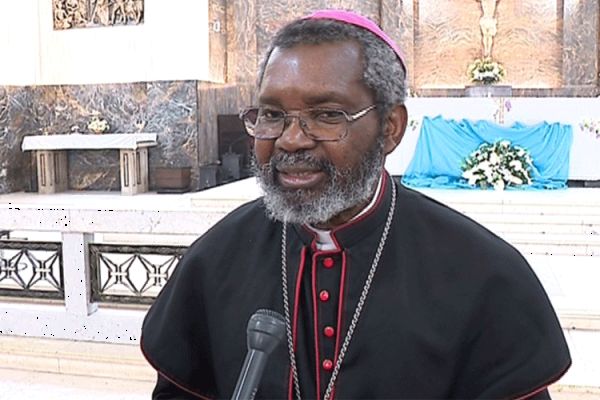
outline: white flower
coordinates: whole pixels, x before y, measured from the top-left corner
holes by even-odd
[[[493,165],[495,165],[499,163],[500,161],[500,159],[496,153],[492,152],[489,156],[489,163]]]
[[[87,126],[90,131],[95,132],[105,132],[109,130],[110,126],[106,120],[97,116],[93,116]]]
[[[514,170],[519,171],[523,169],[522,167],[522,163],[518,160],[512,160],[509,164],[510,167],[514,168]]]
[[[511,175],[508,178],[508,180],[512,183],[516,185],[520,185],[523,184],[523,181],[519,178],[515,176]]]
[[[500,140],[493,144],[485,143],[479,146],[463,163],[462,169],[463,171],[462,177],[471,185],[478,185],[482,187],[492,186],[495,190],[503,190],[508,186],[515,186],[531,183],[530,171],[533,165],[529,153],[525,150],[517,146],[512,146],[509,140]]]
[[[505,184],[503,180],[501,179],[494,181],[493,186],[495,190],[504,190],[505,186]]]
[[[481,59],[476,59],[467,67],[467,75],[472,82],[487,83],[496,83],[503,79],[505,75],[505,68],[499,63],[493,60],[489,57]]]

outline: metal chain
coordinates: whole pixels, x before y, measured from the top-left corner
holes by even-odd
[[[391,225],[395,209],[396,201],[396,187],[392,181],[392,199],[385,226],[375,255],[356,307],[350,324],[342,345],[328,385],[323,400],[329,400],[330,398],[344,358],[352,338],[367,297],[383,251]],[[297,400],[301,400],[298,376],[295,355],[293,344],[291,324],[289,316],[288,284],[287,273],[287,255],[286,251],[287,233],[287,228],[285,223],[283,224],[282,247],[282,270],[284,307],[288,340],[288,346]]]
[[[286,325],[286,330],[289,355],[296,395],[297,400],[301,399],[299,382],[297,370],[293,339],[291,325],[289,300],[288,296],[287,261],[286,242],[287,244],[287,225],[284,221],[282,229],[282,241],[281,245],[282,265],[282,284],[283,292],[284,314]]]

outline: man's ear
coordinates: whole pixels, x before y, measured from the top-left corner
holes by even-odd
[[[390,111],[386,119],[385,130],[384,135],[385,139],[384,150],[386,155],[392,152],[398,145],[401,141],[404,135],[407,124],[407,110],[405,105],[395,105]]]

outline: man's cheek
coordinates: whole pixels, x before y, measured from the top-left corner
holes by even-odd
[[[254,147],[254,154],[258,165],[260,166],[265,164],[269,162],[272,156],[273,152],[273,145],[272,141],[255,140]]]

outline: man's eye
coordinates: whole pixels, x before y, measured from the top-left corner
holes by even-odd
[[[284,114],[285,113],[280,110],[270,109],[264,109],[260,111],[260,113],[259,117],[264,120],[267,121],[278,121],[284,118]]]
[[[332,124],[338,124],[344,122],[345,118],[344,113],[338,110],[329,110],[323,109],[321,110],[312,110],[311,114],[311,118],[316,121],[321,122]]]

